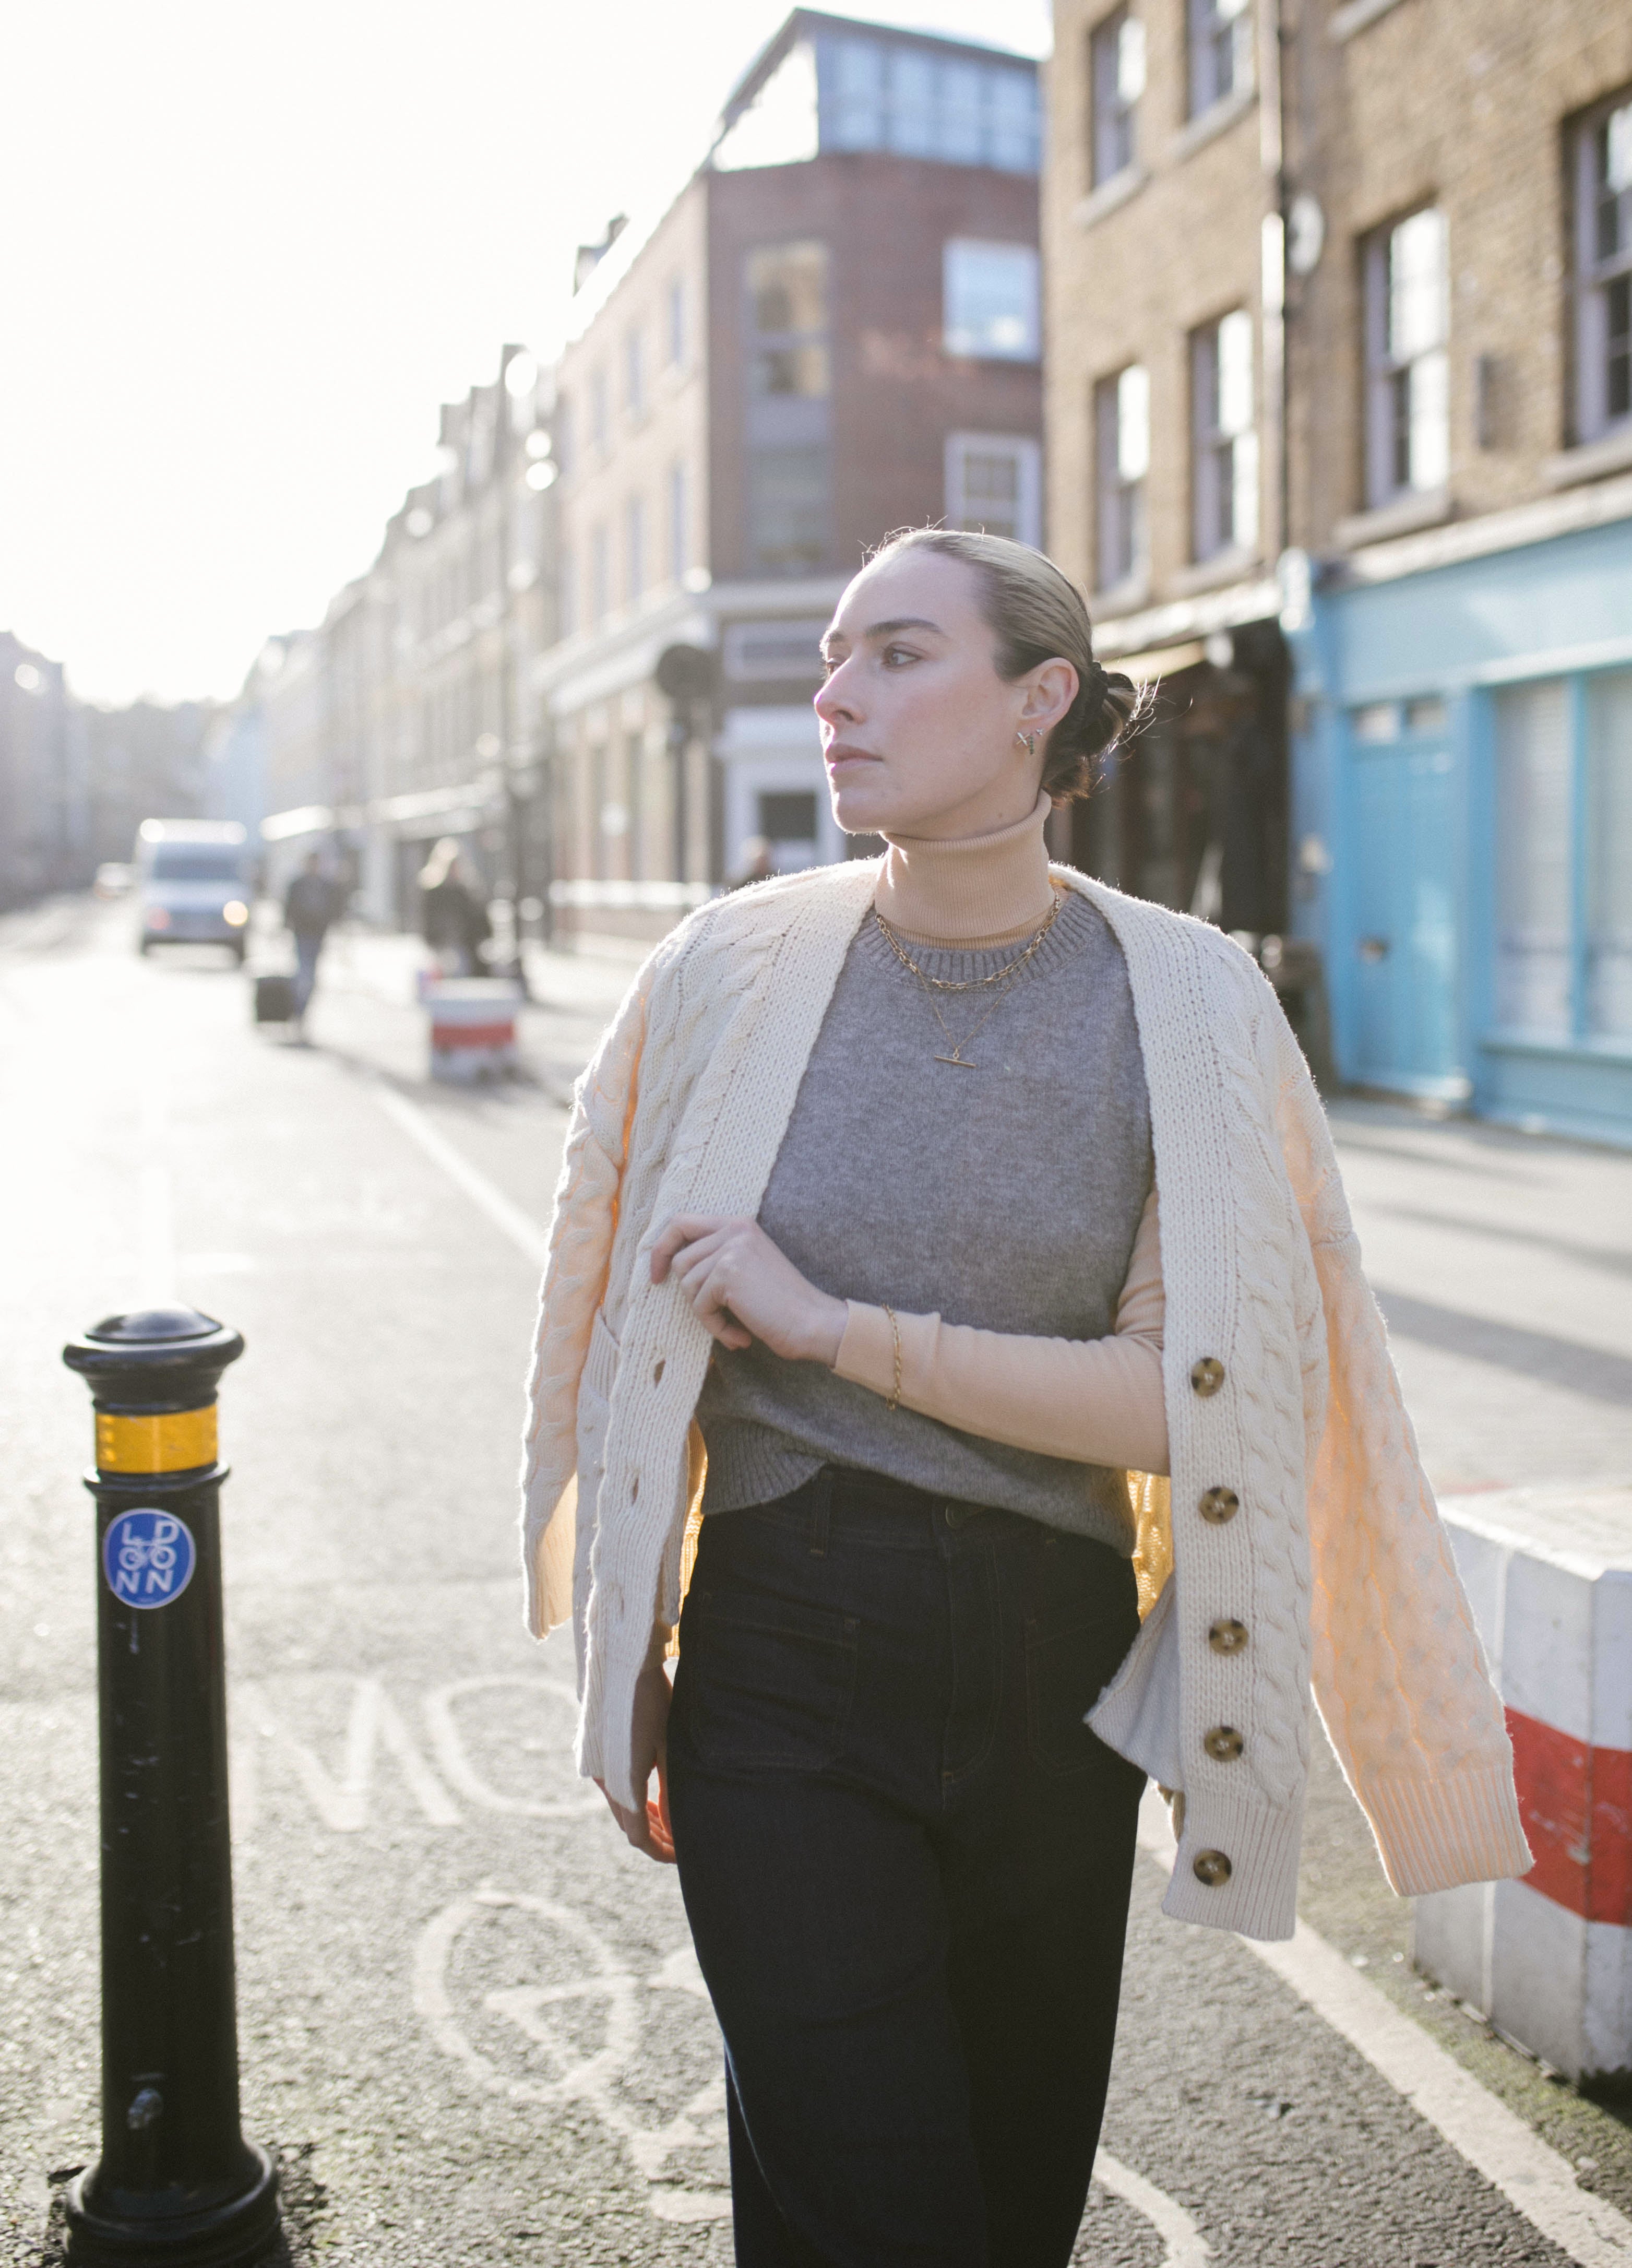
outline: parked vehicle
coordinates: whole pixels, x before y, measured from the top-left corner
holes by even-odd
[[[112,900],[126,895],[131,888],[135,877],[135,868],[128,863],[107,861],[97,866],[93,886],[94,895],[100,899]]]
[[[149,819],[142,822],[136,848],[138,908],[138,951],[144,955],[159,944],[211,943],[225,945],[242,964],[246,950],[252,892],[245,828],[234,822]]]

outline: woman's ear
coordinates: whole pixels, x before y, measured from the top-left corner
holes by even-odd
[[[1062,659],[1052,659],[1027,674],[1026,696],[1021,712],[1021,730],[1026,733],[1048,731],[1068,712],[1077,693],[1081,679],[1074,665]]]

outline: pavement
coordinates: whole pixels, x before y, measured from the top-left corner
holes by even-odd
[[[522,1027],[525,1079],[469,1092],[430,1086],[410,942],[356,935],[334,940],[305,1045],[250,1026],[245,979],[205,949],[138,961],[127,907],[68,899],[0,922],[0,1049],[9,1074],[9,1299],[0,1314],[9,1506],[0,1530],[0,1801],[10,1826],[0,1877],[0,2264],[56,2260],[60,2183],[97,2149],[97,1854],[92,1525],[79,1479],[92,1441],[86,1394],[59,1362],[63,1340],[117,1307],[176,1295],[239,1326],[249,1351],[223,1382],[224,1526],[245,2130],[282,2158],[289,2264],[724,2263],[731,2257],[718,2040],[689,1948],[674,1877],[632,1853],[570,1769],[570,1639],[533,1645],[522,1629],[513,1534],[522,1375],[570,1085],[631,971],[606,959],[536,954]],[[1585,2100],[1415,1974],[1407,1906],[1386,1890],[1360,1816],[1319,1742],[1295,1943],[1283,1959],[1161,1918],[1162,1830],[1139,1866],[1106,2145],[1076,2258],[1128,2268],[1346,2268],[1632,2262],[1632,2117]],[[1345,1101],[1332,1114],[1358,1222],[1433,1478],[1454,1494],[1537,1481],[1632,1482],[1632,1313],[1616,1288],[1632,1271],[1632,1157]]]

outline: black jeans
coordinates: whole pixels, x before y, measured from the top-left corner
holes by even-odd
[[[747,2268],[1063,2268],[1075,2242],[1091,2175],[1112,2053],[1142,1774],[1103,1746],[1082,1721],[1138,1629],[1132,1568],[1111,1550],[1010,1513],[941,1499],[874,1476],[830,1466],[787,1498],[706,1518],[684,1615],[668,1745],[669,1795],[682,1889],[698,1955],[725,2038],[737,2260]]]

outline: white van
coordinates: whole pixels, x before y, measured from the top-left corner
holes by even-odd
[[[141,824],[136,847],[139,952],[146,955],[157,944],[211,943],[226,945],[242,963],[246,948],[252,894],[246,830],[235,822],[148,819]]]

